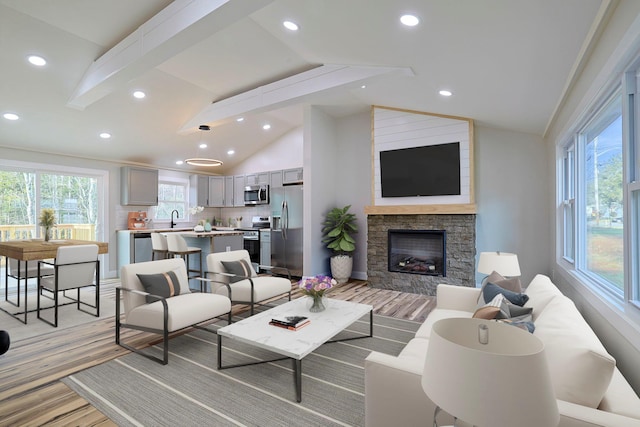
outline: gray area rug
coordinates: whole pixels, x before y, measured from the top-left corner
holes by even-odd
[[[302,360],[302,403],[296,403],[292,361],[288,360],[217,371],[217,336],[209,331],[197,330],[170,340],[169,364],[164,366],[133,353],[67,377],[62,381],[120,426],[344,426],[364,426],[364,359],[373,350],[396,355],[414,335],[420,324],[416,322],[374,315],[374,337],[324,345]],[[225,365],[278,357],[272,353],[227,339],[223,341]],[[368,334],[368,314],[335,337],[341,338]],[[152,347],[154,353],[161,354],[161,347]]]

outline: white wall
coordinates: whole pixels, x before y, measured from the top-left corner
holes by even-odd
[[[287,133],[245,160],[232,169],[227,175],[254,173],[282,169],[296,168],[303,166],[303,128],[297,128]]]
[[[547,255],[552,242],[548,231],[551,226],[547,213],[550,207],[547,190],[552,179],[552,173],[546,161],[546,149],[543,139],[537,136],[475,125],[475,178],[477,214],[476,231],[476,264],[480,252],[489,251],[513,252],[517,254],[522,274],[521,279],[523,285],[527,285],[536,274],[549,274],[549,261]],[[484,276],[478,274],[475,279],[480,282]]]

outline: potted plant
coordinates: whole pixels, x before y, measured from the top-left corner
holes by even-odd
[[[339,284],[346,283],[351,276],[353,261],[351,254],[356,248],[354,238],[350,235],[358,232],[355,214],[348,212],[352,205],[348,205],[343,208],[334,208],[327,213],[322,229],[323,237],[323,241],[328,249],[333,252],[331,259],[331,272],[333,277]]]
[[[48,208],[44,208],[46,209],[42,209],[39,220],[39,225],[44,228],[44,240],[49,242],[51,229],[56,225],[55,213],[54,209]]]

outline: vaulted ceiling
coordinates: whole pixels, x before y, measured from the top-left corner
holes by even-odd
[[[0,117],[0,146],[193,171],[193,166],[175,164],[176,160],[200,154],[225,161],[215,172],[222,174],[287,132],[302,125],[303,106],[318,105],[335,118],[367,110],[374,104],[471,118],[482,125],[544,135],[593,42],[615,2],[604,0],[179,0],[0,0],[0,113],[13,112],[21,117],[13,122]],[[404,27],[398,19],[409,12],[421,20],[416,27]],[[45,67],[33,67],[25,58],[34,53],[47,59]],[[299,30],[294,32],[282,27],[285,19],[299,24]],[[131,97],[134,90],[146,92],[144,100]],[[199,124],[211,125],[210,132],[197,131]],[[444,88],[454,93],[446,98],[437,92]],[[203,151],[196,148],[201,139],[209,144]],[[101,131],[113,135],[108,139],[99,138]]]

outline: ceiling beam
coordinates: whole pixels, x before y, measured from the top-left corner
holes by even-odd
[[[227,0],[176,0],[92,63],[68,102],[68,106],[82,110],[137,77],[206,38],[228,27],[243,18],[273,2],[273,0],[232,1]]]
[[[366,81],[372,78],[393,73],[401,73],[408,76],[415,76],[410,67],[359,66],[335,64],[325,64],[312,69],[213,103],[206,107],[190,120],[178,132],[183,134],[196,131],[201,124],[214,124],[233,118],[243,114],[264,112],[304,102],[311,96],[329,90]]]

